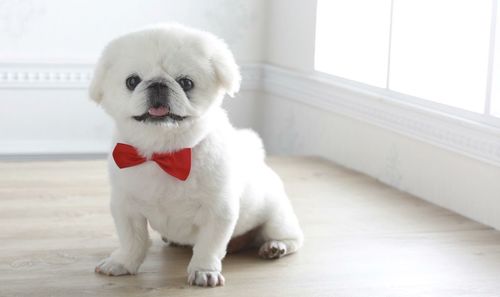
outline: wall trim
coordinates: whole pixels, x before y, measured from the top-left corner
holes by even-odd
[[[92,76],[94,64],[86,63],[0,63],[0,89],[85,89],[89,86]],[[260,88],[260,82],[262,67],[260,64],[244,64],[241,68],[243,79],[242,90],[256,90]]]
[[[51,63],[2,63],[0,66],[0,89],[5,88],[19,88],[23,89],[40,88],[52,88],[61,89],[74,88],[81,89],[85,88],[89,85],[92,74],[93,64],[73,64]]]
[[[245,64],[241,65],[243,79],[241,91],[261,91],[345,116],[350,117],[453,151],[500,167],[500,128],[458,117],[410,102],[404,102],[339,79],[324,76],[317,73],[303,73],[265,64]],[[86,89],[90,82],[94,65],[87,63],[0,63],[0,89]]]
[[[308,74],[269,65],[263,65],[262,76],[262,86],[265,92],[324,110],[366,122],[440,147],[455,152],[495,165],[500,167],[500,129],[495,127],[465,119],[411,103],[402,101],[383,94],[379,94],[353,84],[319,74]]]

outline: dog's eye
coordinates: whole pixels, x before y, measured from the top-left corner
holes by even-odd
[[[194,88],[194,85],[193,81],[187,78],[181,78],[177,81],[184,91],[188,91]]]
[[[133,91],[141,81],[141,78],[137,75],[130,75],[126,80],[126,87],[131,91]]]

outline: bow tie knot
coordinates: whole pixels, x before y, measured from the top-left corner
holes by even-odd
[[[188,178],[191,167],[191,148],[185,148],[175,152],[159,153],[154,153],[149,160],[139,154],[138,150],[134,147],[130,145],[122,143],[117,143],[113,151],[112,155],[115,162],[120,169],[136,166],[149,161],[154,161],[163,170],[170,175],[184,181]]]

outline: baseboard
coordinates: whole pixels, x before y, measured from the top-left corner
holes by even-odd
[[[95,160],[102,160],[107,158],[109,154],[103,153],[64,153],[50,154],[44,153],[42,154],[23,154],[15,155],[17,154],[5,155],[0,155],[0,162],[20,162],[43,161],[72,161]]]
[[[106,140],[94,140],[90,139],[86,140],[52,140],[0,140],[0,159],[12,159],[16,157],[27,156],[41,156],[46,155],[52,158],[57,155],[89,155],[104,154],[108,152],[110,147],[110,139]]]

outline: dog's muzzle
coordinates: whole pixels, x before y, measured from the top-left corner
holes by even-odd
[[[161,82],[152,82],[147,88],[148,98],[149,102],[149,106],[154,108],[167,107],[168,105],[168,99],[169,89],[167,85]]]
[[[165,83],[161,82],[153,82],[146,88],[147,94],[149,107],[147,111],[141,115],[132,117],[136,120],[143,122],[150,121],[154,122],[158,122],[166,120],[177,121],[181,121],[187,117],[181,116],[171,113],[169,103],[169,88]]]

